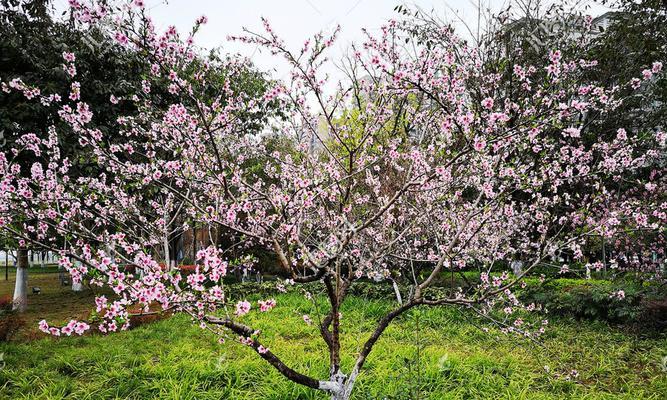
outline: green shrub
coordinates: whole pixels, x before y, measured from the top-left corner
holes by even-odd
[[[562,278],[541,282],[535,278],[526,278],[526,288],[516,290],[519,297],[525,304],[533,303],[542,305],[550,314],[573,317],[580,319],[598,320],[619,324],[638,324],[660,328],[667,324],[667,296],[655,287],[630,281],[616,282],[605,280],[593,280]],[[232,292],[235,298],[277,297],[281,292],[276,288],[280,285],[288,292],[307,291],[312,294],[325,295],[322,285],[316,282],[305,285],[291,286],[280,281],[230,283],[233,288]],[[388,283],[378,283],[361,280],[353,283],[349,290],[351,296],[367,299],[395,301],[394,288]],[[443,281],[440,286],[429,287],[423,295],[431,299],[450,296],[451,288]],[[401,293],[404,299],[409,295],[409,287],[400,287]],[[616,295],[622,290],[625,296],[621,299]]]
[[[526,303],[534,302],[541,305],[551,314],[570,316],[577,318],[600,320],[622,324],[646,322],[644,317],[647,311],[648,301],[653,300],[660,297],[659,293],[652,293],[645,288],[637,284],[626,282],[615,283],[610,281],[600,280],[566,279],[565,278],[543,282],[528,281],[527,287],[519,291],[519,298]],[[618,296],[619,290],[624,293],[623,299]]]

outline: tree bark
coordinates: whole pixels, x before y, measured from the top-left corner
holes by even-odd
[[[329,390],[331,394],[331,400],[349,400],[351,393],[351,386],[349,391],[345,389],[347,389],[346,380],[347,376],[342,373],[343,372],[338,371],[330,377],[328,384],[333,387]]]
[[[181,233],[180,231],[175,233],[170,234],[168,240],[168,252],[169,254],[168,258],[169,262],[169,269],[172,270],[177,268],[178,264],[178,260],[179,252],[182,250]]]
[[[166,233],[163,239],[163,247],[165,264],[165,268],[168,272],[169,271],[171,270],[170,265],[170,260],[169,241],[168,236]]]
[[[251,346],[259,355],[262,358],[279,371],[284,376],[288,379],[296,383],[315,389],[331,391],[332,386],[332,382],[318,380],[309,376],[299,373],[286,365],[274,354],[269,350],[262,352],[258,351],[261,344],[258,340],[254,340]],[[228,328],[235,333],[245,337],[250,337],[254,335],[255,330],[245,325],[233,321],[227,318],[221,318],[213,316],[206,316],[204,321],[214,324],[224,326]]]
[[[29,265],[28,250],[24,248],[19,248],[17,252],[17,263],[15,289],[13,300],[13,310],[20,312],[26,311],[27,307],[28,281],[28,271]]]
[[[401,297],[400,289],[398,286],[398,285],[395,280],[391,279],[392,286],[394,290],[398,304],[399,304],[399,306],[403,304],[402,295]]]

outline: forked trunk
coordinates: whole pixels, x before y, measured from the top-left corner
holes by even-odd
[[[342,373],[343,372],[338,371],[330,377],[330,381],[326,383],[330,386],[331,400],[349,400],[351,397],[352,390],[358,374],[354,371],[349,377]]]
[[[340,390],[331,392],[331,400],[348,400],[351,398],[351,394],[353,389],[354,382],[346,382],[341,388]]]
[[[331,399],[332,400],[349,400],[349,397],[345,397],[344,392],[340,391],[342,392],[337,392],[332,394]]]

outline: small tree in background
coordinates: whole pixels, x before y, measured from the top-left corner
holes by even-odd
[[[586,237],[613,232],[644,214],[647,228],[662,229],[666,216],[648,211],[661,205],[619,202],[606,185],[644,167],[663,171],[665,133],[644,137],[640,142],[625,140],[621,131],[584,134],[583,115],[612,112],[622,103],[618,87],[595,86],[582,79],[594,61],[565,59],[557,48],[543,55],[546,67],[505,64],[501,72],[486,72],[478,50],[457,37],[449,26],[412,19],[392,21],[354,47],[347,70],[351,81],[338,83],[333,94],[325,91],[324,55],[336,38],[318,35],[293,54],[265,21],[265,32],[235,38],[283,56],[293,69],[287,81],[275,85],[259,99],[231,85],[247,65],[236,59],[220,60],[228,74],[222,81],[210,79],[216,63],[201,61],[191,35],[183,39],[173,27],[159,33],[139,0],[119,6],[111,15],[104,2],[90,6],[74,1],[72,13],[85,26],[104,28],[123,46],[144,55],[151,71],[125,100],[139,111],[119,118],[114,136],[126,139],[121,143],[108,140],[108,134],[90,125],[96,111],[88,104],[65,94],[59,100],[23,81],[2,82],[4,93],[17,93],[56,108],[57,119],[78,135],[101,174],[71,178],[70,162],[61,152],[56,126],[20,138],[13,149],[0,155],[2,228],[27,241],[61,252],[61,263],[76,279],[89,278],[92,284],[111,286],[118,298],[97,297],[98,330],[109,333],[129,327],[128,306],[155,307],[191,315],[205,330],[248,346],[291,381],[329,393],[333,399],[348,399],[369,355],[391,321],[416,307],[457,306],[501,326],[505,333],[533,338],[545,330],[541,323],[530,323],[524,314],[539,306],[520,304],[512,290],[544,260],[567,248],[578,258]],[[281,307],[271,298],[252,303],[238,297],[221,281],[230,269],[229,250],[211,246],[198,252],[199,267],[190,275],[160,267],[158,251],[175,214],[183,216],[181,226],[209,224],[237,234],[236,250],[261,246],[274,253],[291,285],[317,284],[325,291],[327,306],[319,308],[316,325],[329,358],[329,374],[319,378],[293,369],[280,359],[281,348],[270,348],[266,335],[243,322],[247,313]],[[400,278],[406,285],[401,304],[381,317],[347,364],[342,362],[341,343],[346,321],[340,310],[353,283],[369,278],[381,286]],[[485,266],[478,283],[444,292],[431,290],[442,274],[460,271],[472,264]],[[278,104],[286,119],[268,119],[260,133],[241,117],[246,113],[266,113]],[[55,335],[82,333],[91,328],[86,321],[72,321],[62,328],[40,322],[41,329]],[[497,272],[498,265],[519,256],[527,263],[519,277]],[[152,87],[166,87],[171,97],[167,108],[158,107]],[[14,160],[25,152],[43,156],[27,170]],[[71,238],[71,246],[63,250],[47,233],[52,229]],[[519,83],[511,98],[501,84],[505,71]],[[119,264],[134,264],[141,273],[129,274]],[[76,65],[75,55],[65,53],[65,68]],[[651,74],[660,72],[661,64],[654,63]],[[22,210],[22,219],[16,220],[14,210]],[[207,18],[198,19],[193,34]]]

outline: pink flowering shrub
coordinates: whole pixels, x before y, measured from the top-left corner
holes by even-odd
[[[129,102],[139,111],[119,118],[120,130],[106,133],[91,126],[95,114],[82,97],[75,70],[76,55],[64,54],[64,67],[73,80],[70,93],[50,94],[19,81],[2,82],[2,90],[58,106],[56,117],[77,134],[103,174],[72,179],[71,162],[60,154],[57,129],[26,134],[18,146],[0,154],[0,227],[15,236],[61,253],[61,264],[76,279],[110,287],[116,296],[96,298],[97,329],[106,333],[129,328],[128,307],[160,308],[188,314],[205,330],[248,346],[291,381],[330,393],[333,398],[347,400],[372,348],[392,321],[414,307],[455,306],[478,314],[510,335],[538,337],[548,322],[531,323],[524,315],[540,306],[520,303],[512,289],[538,265],[566,248],[576,253],[588,237],[622,232],[628,225],[657,230],[665,226],[664,205],[654,202],[619,201],[607,185],[640,168],[655,168],[663,176],[664,141],[657,135],[642,141],[614,139],[588,131],[581,115],[612,112],[622,100],[614,89],[581,82],[581,75],[595,64],[585,60],[565,60],[557,49],[545,55],[549,66],[514,65],[506,67],[519,83],[519,96],[510,97],[500,88],[500,74],[485,71],[479,52],[444,27],[431,31],[428,45],[414,37],[410,21],[392,21],[354,47],[347,68],[352,81],[332,83],[322,71],[326,52],[337,36],[318,35],[296,52],[290,52],[265,20],[264,32],[231,38],[268,49],[291,64],[291,74],[259,99],[233,90],[231,83],[244,62],[232,59],[223,62],[229,75],[221,86],[209,79],[211,65],[201,59],[192,35],[182,38],[173,26],[159,32],[139,1],[127,3],[112,17],[103,2],[90,4],[73,0],[72,11],[82,28],[101,22],[110,26],[119,45],[144,53],[152,71],[129,98],[110,97],[110,103]],[[232,251],[247,250],[255,246],[274,252],[290,286],[316,282],[324,288],[328,305],[303,316],[304,323],[318,330],[329,355],[330,376],[315,377],[291,368],[280,359],[281,348],[268,348],[260,332],[243,322],[246,315],[282,306],[273,299],[254,301],[237,297],[221,280],[228,273]],[[354,365],[345,372],[341,366],[341,335],[345,320],[339,311],[353,283],[361,279],[395,287],[400,304],[381,318],[356,353]],[[234,248],[209,247],[198,252],[196,269],[187,275],[169,266],[166,242],[176,221],[180,226],[216,226],[236,235]],[[483,265],[481,280],[436,297],[425,294],[442,274],[460,272],[471,265]],[[262,113],[278,103],[285,118],[268,120],[261,135],[248,128],[241,116],[245,113]],[[61,328],[42,321],[39,328],[54,335],[80,334],[91,328],[85,321],[73,321]],[[496,273],[496,263],[517,257],[526,261],[522,274]],[[21,152],[32,152],[39,160],[28,171],[13,161]],[[155,87],[164,87],[172,97],[166,110],[156,106]],[[67,248],[54,238],[70,237]],[[397,279],[410,289],[402,294]],[[193,32],[207,20],[200,17]]]

